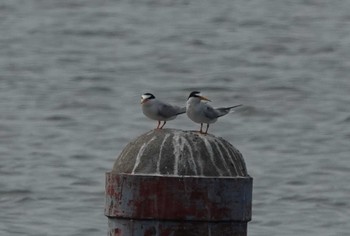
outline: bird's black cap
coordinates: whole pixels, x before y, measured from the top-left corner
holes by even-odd
[[[148,99],[155,99],[155,96],[153,94],[149,93],[144,93],[143,96],[148,96],[147,100]]]
[[[198,91],[192,91],[189,96],[188,99],[192,97],[199,97],[200,92]]]

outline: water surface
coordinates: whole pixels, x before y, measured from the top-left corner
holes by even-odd
[[[161,99],[180,105],[184,104],[190,91],[199,90],[213,101],[214,107],[243,103],[245,107],[223,118],[210,127],[210,132],[226,139],[243,153],[250,174],[254,179],[253,219],[248,228],[250,236],[293,235],[322,235],[337,236],[349,234],[350,202],[350,164],[349,160],[350,122],[350,48],[350,2],[345,0],[327,1],[300,0],[296,1],[257,0],[219,1],[188,0],[68,1],[12,0],[0,3],[0,235],[56,236],[107,235],[107,218],[103,215],[104,201],[104,173],[111,169],[116,158],[129,141],[155,127],[156,123],[142,116],[139,103],[141,93],[151,92]],[[183,116],[167,124],[168,128],[199,129],[198,125]]]

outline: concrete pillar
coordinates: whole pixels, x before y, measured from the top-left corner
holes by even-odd
[[[111,172],[106,172],[106,195],[105,214],[108,218],[109,236],[213,236],[218,235],[247,236],[247,224],[251,219],[252,189],[252,178],[248,175],[244,160],[240,152],[225,140],[209,134],[203,135],[196,132],[167,129],[162,130],[153,130],[142,135],[128,144],[117,159]]]

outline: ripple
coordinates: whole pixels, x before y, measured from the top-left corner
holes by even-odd
[[[33,192],[31,190],[27,189],[14,189],[10,190],[0,190],[0,195],[15,196],[22,195],[26,195],[33,194]]]
[[[69,36],[69,35],[73,36],[90,37],[98,37],[117,38],[126,37],[127,35],[127,31],[119,30],[114,30],[114,31],[98,29],[99,30],[90,30],[86,29],[86,30],[69,29],[65,29],[60,32],[61,34]]]
[[[71,159],[80,160],[90,160],[96,158],[95,156],[87,154],[77,154],[70,156]]]
[[[102,81],[111,80],[111,78],[103,76],[91,75],[77,75],[72,78],[73,81],[79,81],[77,82],[86,81]]]
[[[346,117],[343,121],[345,123],[349,123],[350,121],[350,116]]]
[[[62,110],[69,110],[84,109],[91,110],[89,109],[102,110],[111,110],[114,108],[109,105],[105,104],[96,104],[79,101],[67,101],[57,106],[55,109]]]
[[[50,121],[55,121],[53,122],[60,121],[66,121],[64,122],[71,121],[69,122],[74,121],[74,119],[68,116],[56,114],[57,115],[52,115],[45,117],[45,120]]]
[[[292,180],[290,181],[289,181],[285,184],[296,186],[302,186],[307,185],[307,182],[306,181],[296,180]]]
[[[112,93],[115,91],[112,88],[103,86],[92,86],[94,87],[89,87],[82,90],[78,91],[79,94],[87,94],[94,93],[92,94],[99,93]]]
[[[82,179],[75,181],[70,184],[72,186],[77,186],[75,185],[82,186],[98,186],[99,182],[98,181],[94,181],[89,179]]]

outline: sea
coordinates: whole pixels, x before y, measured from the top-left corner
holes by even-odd
[[[156,121],[149,120],[141,113],[140,100],[142,93],[150,92],[161,100],[181,106],[185,104],[190,92],[196,90],[211,100],[214,107],[244,104],[241,108],[221,118],[209,127],[209,133],[226,139],[242,153],[250,176],[254,178],[252,220],[248,225],[248,236],[350,236],[350,0],[100,0],[2,0],[0,4],[0,236],[88,236],[107,235],[108,227],[104,209],[105,172],[110,171],[119,154],[130,141],[156,127]],[[183,115],[166,124],[165,128],[198,130],[200,126]]]

